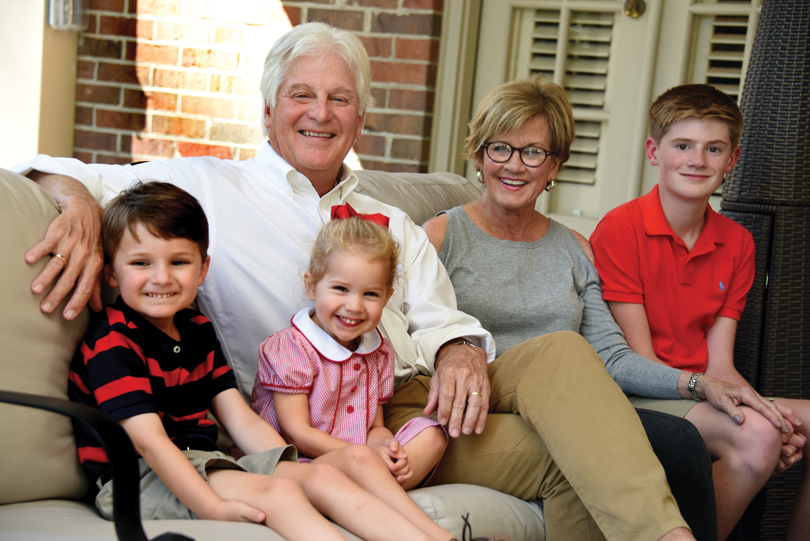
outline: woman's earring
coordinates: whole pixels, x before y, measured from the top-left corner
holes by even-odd
[[[546,192],[551,192],[553,191],[555,187],[555,182],[553,178],[551,181],[547,183],[547,185],[545,189]]]
[[[483,185],[485,185],[485,181],[483,177],[482,172],[479,170],[477,173],[477,178],[479,182]]]

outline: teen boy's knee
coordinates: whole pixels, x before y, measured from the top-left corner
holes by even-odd
[[[773,471],[779,456],[782,442],[780,433],[769,420],[751,408],[745,408],[745,422],[739,427],[734,427],[739,429],[734,431],[737,437],[733,448],[740,450],[741,460],[745,461],[745,467],[760,474],[769,474]]]

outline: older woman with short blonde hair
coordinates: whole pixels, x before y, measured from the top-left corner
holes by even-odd
[[[497,357],[541,335],[569,330],[582,335],[601,357],[609,373],[626,393],[677,398],[678,372],[633,353],[604,303],[588,240],[536,210],[537,198],[554,188],[554,178],[569,157],[574,135],[574,118],[564,89],[539,76],[500,85],[482,101],[471,123],[465,149],[466,157],[474,162],[485,191],[479,199],[436,216],[423,226],[451,277],[459,309],[478,318],[495,338]],[[717,539],[717,526],[710,461],[699,433],[681,419],[664,414],[639,410],[638,415],[667,474],[667,478],[684,517],[698,539]],[[616,422],[639,422],[626,409],[615,404],[601,406],[615,409]],[[582,442],[610,455],[613,449],[582,434]],[[634,459],[616,456],[616,463]],[[630,477],[636,464],[628,464]]]

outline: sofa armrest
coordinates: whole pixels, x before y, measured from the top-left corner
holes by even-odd
[[[113,419],[99,410],[64,399],[26,393],[0,390],[0,402],[45,410],[67,416],[82,424],[101,443],[110,461],[112,476],[115,482],[113,492],[114,523],[118,538],[122,541],[148,541],[141,522],[139,499],[140,492],[137,459],[134,448],[124,429]],[[193,541],[192,539],[177,533],[168,532],[157,537],[152,541]]]

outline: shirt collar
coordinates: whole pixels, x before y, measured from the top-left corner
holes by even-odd
[[[639,202],[644,221],[645,232],[650,236],[665,235],[680,240],[672,229],[667,220],[660,202],[659,193],[659,186],[655,185],[649,193],[639,198]],[[705,214],[705,223],[695,246],[698,250],[696,255],[714,248],[718,244],[724,244],[725,238],[722,228],[717,227],[719,217],[707,202],[707,208]]]
[[[314,313],[314,308],[309,307],[301,310],[294,315],[291,321],[292,325],[300,331],[321,356],[333,362],[343,362],[348,360],[355,354],[365,356],[376,352],[382,345],[382,336],[377,328],[358,337],[359,344],[356,351],[352,352],[338,343],[313,321],[311,317]]]
[[[340,180],[333,189],[321,198],[319,198],[309,179],[285,161],[272,147],[266,140],[255,158],[257,163],[268,172],[267,176],[269,181],[274,183],[281,189],[291,195],[294,193],[312,199],[323,199],[325,204],[329,204],[328,212],[332,205],[342,204],[346,198],[354,189],[358,182],[357,176],[344,162],[341,166]]]

